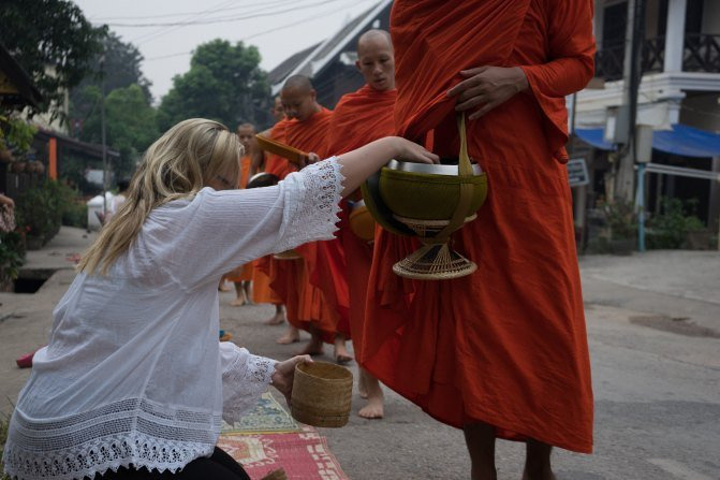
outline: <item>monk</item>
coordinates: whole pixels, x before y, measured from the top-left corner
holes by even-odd
[[[344,294],[335,290],[336,285],[342,283],[334,281],[333,266],[342,261],[333,262],[327,261],[329,255],[335,258],[343,256],[336,241],[328,242],[306,244],[296,249],[304,257],[299,260],[278,260],[274,262],[277,268],[277,274],[270,286],[284,299],[288,320],[295,330],[290,330],[279,341],[296,341],[299,337],[299,328],[310,332],[312,338],[302,351],[315,355],[323,353],[323,342],[334,343],[337,325],[341,322],[341,302],[336,299]],[[270,136],[295,148],[324,157],[327,153],[327,132],[332,113],[317,102],[316,93],[309,78],[301,75],[293,75],[286,80],[280,95],[287,121],[277,123]],[[350,358],[344,344],[335,348],[336,361],[347,362]],[[322,249],[323,255],[318,255],[318,248]]]
[[[397,98],[395,116],[398,135],[421,142],[431,139],[437,155],[457,158],[459,147],[457,113],[467,113],[468,151],[488,177],[488,199],[476,218],[452,235],[453,247],[479,265],[475,274],[454,280],[424,281],[402,279],[391,272],[392,265],[416,249],[417,241],[382,231],[377,236],[370,276],[365,329],[359,362],[382,381],[440,421],[463,429],[471,460],[473,480],[497,479],[494,450],[496,437],[526,442],[525,480],[555,479],[550,462],[552,446],[590,454],[593,446],[593,398],[583,305],[573,230],[571,197],[566,168],[567,114],[564,97],[583,88],[593,76],[594,42],[592,32],[593,3],[589,0],[484,1],[395,0],[391,16],[391,34],[396,53]]]
[[[358,39],[356,65],[367,83],[358,90],[343,96],[335,108],[330,126],[328,146],[329,152],[334,155],[344,153],[383,136],[392,135],[395,129],[393,113],[397,93],[395,89],[394,54],[390,33],[382,30],[369,30]],[[365,317],[365,303],[373,249],[373,245],[357,236],[349,227],[345,219],[340,224],[340,236],[346,259],[346,274],[349,290],[349,315],[351,336],[355,352],[361,350]],[[357,412],[361,418],[382,419],[384,412],[384,396],[378,380],[360,365],[359,370],[359,384],[361,396],[367,398],[367,404]],[[350,202],[343,202],[343,214],[348,217],[352,209],[352,200],[362,199],[358,192],[350,197]]]
[[[232,306],[252,305],[251,294],[251,287],[253,275],[253,263],[247,263],[236,268],[230,272],[225,276],[225,280],[233,283],[237,297],[229,303]],[[251,152],[257,148],[254,145],[256,131],[254,125],[247,123],[243,123],[238,126],[236,132],[245,150],[246,154],[241,160],[241,169],[238,188],[243,190],[246,186],[250,175],[252,160],[252,156]]]

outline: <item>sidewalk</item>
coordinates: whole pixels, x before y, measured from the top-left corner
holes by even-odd
[[[596,452],[591,457],[558,451],[555,455],[558,480],[682,479],[715,480],[720,467],[716,451],[720,436],[720,339],[712,335],[720,330],[720,252],[655,251],[629,256],[589,256],[580,258],[596,401]],[[367,422],[355,414],[364,403],[355,395],[350,423],[342,429],[320,429],[345,472],[354,480],[387,479],[430,479],[457,480],[469,478],[469,463],[461,431],[435,422],[411,403],[386,389],[386,418]],[[52,321],[52,309],[74,277],[71,255],[82,252],[96,236],[78,229],[63,228],[59,235],[41,251],[28,253],[27,270],[59,269],[36,294],[0,294],[0,412],[7,412],[31,370],[15,367],[15,358],[44,344]],[[258,354],[280,359],[291,356],[300,344],[285,346],[274,344],[286,327],[262,324],[274,311],[268,306],[229,307],[233,293],[221,293],[221,328],[233,334],[235,342]],[[500,441],[498,448],[500,480],[520,479],[524,450],[521,444]],[[331,362],[332,347],[326,345],[326,354],[317,359]],[[350,367],[357,376],[355,364]]]

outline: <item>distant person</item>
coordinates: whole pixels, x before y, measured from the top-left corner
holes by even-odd
[[[126,200],[127,193],[130,183],[130,179],[121,179],[117,184],[118,189],[118,193],[114,196],[110,202],[109,207],[105,216],[103,224],[107,224],[111,219],[115,215]]]
[[[132,181],[125,204],[82,258],[78,275],[56,307],[48,346],[34,354],[32,374],[19,396],[9,427],[3,457],[5,471],[12,479],[128,479],[249,480],[242,467],[217,446],[222,418],[232,423],[253,407],[270,383],[290,399],[295,365],[312,360],[303,354],[282,362],[254,355],[230,342],[218,342],[219,310],[217,283],[228,264],[243,264],[263,255],[287,250],[306,242],[333,239],[339,201],[393,157],[429,163],[439,158],[418,145],[398,137],[386,137],[343,155],[307,167],[273,187],[237,190],[242,150],[238,137],[221,124],[205,119],[188,119],[174,126],[151,146]]]

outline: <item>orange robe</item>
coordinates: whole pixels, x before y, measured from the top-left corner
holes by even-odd
[[[457,427],[480,420],[495,426],[500,437],[512,439],[531,438],[580,453],[592,451],[593,399],[585,322],[573,230],[571,197],[566,168],[567,115],[564,97],[584,87],[593,75],[592,0],[494,0],[451,2],[436,0],[396,0],[391,15],[391,32],[396,52],[396,78],[398,92],[395,115],[398,134],[418,140],[434,129],[434,150],[442,156],[457,156],[459,145],[453,99],[445,92],[460,81],[459,71],[485,65],[522,67],[531,87],[468,125],[468,151],[488,175],[488,198],[477,219],[454,234],[454,247],[479,265],[474,275],[450,281],[405,281],[391,272],[392,265],[414,249],[415,239],[397,237],[382,231],[377,237],[370,278],[364,343],[359,360],[379,379],[441,421]]]
[[[394,134],[395,128],[393,117],[393,110],[397,94],[397,90],[378,91],[366,85],[355,92],[344,95],[335,108],[329,130],[328,154],[337,155],[353,150],[379,138]],[[372,258],[373,246],[355,235],[349,227],[348,219],[350,211],[350,204],[343,200],[339,234],[346,262],[345,278],[347,282],[348,294],[349,325],[355,352],[362,349],[363,329],[367,288]],[[356,199],[359,194],[351,196]]]
[[[309,330],[311,325],[320,333],[323,340],[329,343],[333,342],[337,326],[341,321],[340,309],[334,295],[334,282],[328,281],[328,275],[324,274],[332,265],[324,254],[319,254],[320,242],[313,242],[299,247],[295,250],[303,256],[303,260],[271,260],[271,286],[285,302],[288,321],[298,328]],[[322,159],[327,153],[326,146],[327,132],[332,113],[329,109],[323,109],[303,122],[293,119],[279,122],[273,129],[271,137],[300,150],[317,153]],[[285,168],[296,169],[291,165]],[[333,248],[333,255],[338,253]]]
[[[253,278],[253,262],[249,262],[234,269],[225,276],[225,280],[233,282],[251,281]],[[248,183],[252,160],[249,155],[245,155],[241,160],[240,178],[238,188],[244,189]]]
[[[268,303],[276,305],[284,304],[282,298],[270,287],[276,270],[273,264],[275,261],[271,255],[256,260],[254,263],[253,278],[253,301],[256,303]],[[265,151],[265,161],[264,172],[276,175],[281,180],[295,169],[292,166],[286,159]],[[271,130],[270,137],[278,142],[285,143],[285,129],[288,119],[282,119],[275,124]]]

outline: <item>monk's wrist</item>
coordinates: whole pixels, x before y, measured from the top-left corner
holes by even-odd
[[[511,67],[514,72],[514,78],[513,85],[517,93],[523,92],[529,88],[529,83],[526,75],[524,71],[521,67]]]

